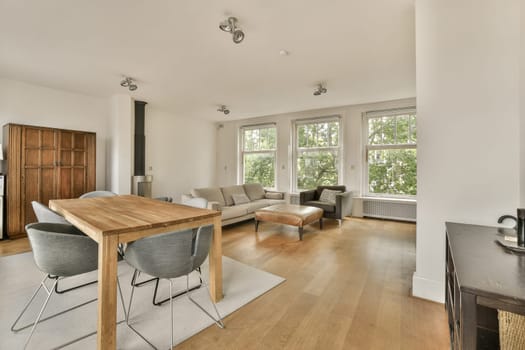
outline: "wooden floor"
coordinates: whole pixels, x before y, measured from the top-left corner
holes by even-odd
[[[334,220],[326,220],[323,231],[319,231],[317,225],[307,226],[303,242],[298,240],[297,228],[262,222],[256,235],[252,221],[223,228],[223,254],[239,261],[286,278],[285,282],[234,313],[225,319],[226,330],[212,326],[179,345],[176,349],[412,349],[450,349],[444,305],[410,297],[411,280],[415,267],[415,224],[354,218],[345,220],[341,229]],[[0,256],[28,250],[27,239],[0,243]]]

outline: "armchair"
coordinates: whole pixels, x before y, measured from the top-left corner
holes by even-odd
[[[343,218],[351,214],[352,206],[352,192],[346,191],[346,187],[343,185],[338,186],[318,186],[316,189],[300,192],[300,205],[313,206],[323,209],[323,218],[337,219],[340,226]],[[335,202],[323,201],[319,200],[322,192],[325,189],[340,191],[342,192],[335,195]]]

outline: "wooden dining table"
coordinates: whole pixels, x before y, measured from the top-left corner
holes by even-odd
[[[214,224],[214,232],[209,255],[209,283],[211,298],[216,302],[222,299],[222,248],[221,213],[213,210],[197,208],[131,195],[120,195],[120,196],[77,199],[49,200],[49,207],[64,216],[66,220],[78,228],[98,243],[98,302],[97,349],[116,349],[117,281],[117,250],[119,243],[127,243],[141,238],[163,233],[188,229],[210,224]]]

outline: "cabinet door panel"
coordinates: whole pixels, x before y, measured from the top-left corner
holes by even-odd
[[[72,182],[71,173],[71,168],[69,167],[60,167],[59,172],[59,179],[58,177],[59,189],[58,198],[65,199],[74,197],[73,196],[72,191],[71,180]]]
[[[41,132],[41,142],[40,147],[43,148],[55,149],[56,148],[56,144],[55,140],[56,136],[56,131],[52,129],[42,129]]]
[[[85,173],[85,169],[83,168],[73,168],[73,197],[78,197],[84,193],[86,193]]]
[[[74,158],[73,165],[76,166],[80,166],[85,167],[86,165],[86,160],[85,151],[74,151],[73,154],[73,160]]]
[[[24,225],[32,222],[36,222],[36,218],[33,212],[31,202],[34,201],[39,201],[39,189],[40,185],[39,176],[39,168],[26,168],[25,170],[23,186],[24,190],[23,197],[23,213]]]
[[[50,199],[56,199],[56,174],[55,176],[56,171],[55,168],[42,168],[40,172],[40,184],[41,182],[40,191],[40,202],[47,205]]]
[[[60,131],[60,148],[63,149],[71,149],[72,147],[72,141],[73,133],[68,131]]]
[[[35,128],[25,127],[23,130],[23,142],[26,148],[39,148],[40,146],[40,129]]]
[[[25,149],[25,165],[27,166],[34,167],[38,167],[39,165],[40,151],[37,147],[36,149]]]
[[[55,160],[56,154],[56,150],[54,149],[44,149],[40,150],[41,158],[40,166],[45,167],[52,167],[56,166],[56,162]]]
[[[85,150],[86,134],[76,133],[73,135],[74,143],[74,149],[77,150]]]

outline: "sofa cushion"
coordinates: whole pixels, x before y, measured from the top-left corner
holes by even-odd
[[[249,211],[253,212],[259,209],[269,206],[277,204],[284,204],[286,200],[281,200],[263,199],[259,199],[261,200],[256,200],[251,202]]]
[[[246,193],[243,186],[241,185],[235,185],[237,186],[233,186],[223,187],[221,188],[224,199],[226,206],[229,206],[234,205],[234,201],[232,197],[232,195],[237,194],[246,194]]]
[[[317,207],[322,209],[325,211],[323,212],[328,212],[330,213],[335,212],[336,207],[335,204],[329,203],[330,202],[316,201],[307,201],[304,205]]]
[[[248,208],[251,203],[245,203],[247,204],[243,204],[234,206],[226,206],[222,208],[222,220],[226,220],[237,217],[243,216],[249,213]]]
[[[265,198],[268,199],[283,199],[284,195],[283,193],[279,192],[266,192],[265,194]]]
[[[218,202],[221,207],[225,205],[225,201],[222,193],[220,188],[218,187],[211,187],[207,188],[203,188],[193,189],[191,194],[195,197],[202,197],[208,200],[208,202]]]
[[[250,201],[250,200],[246,194],[232,194],[232,198],[234,203],[234,205],[238,205],[251,202]]]
[[[341,191],[337,190],[323,189],[319,198],[319,201],[326,202],[331,203],[329,204],[335,205],[336,198],[336,194],[341,193]]]
[[[257,183],[254,183],[250,184],[244,184],[244,188],[246,193],[250,199],[251,200],[263,199],[265,197],[265,193],[264,189],[261,184]]]

